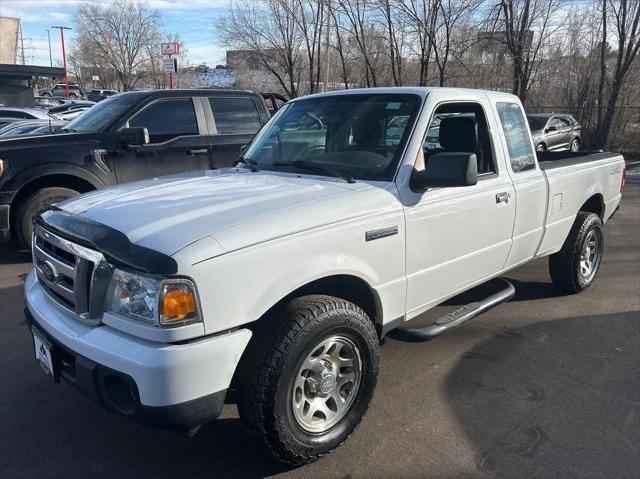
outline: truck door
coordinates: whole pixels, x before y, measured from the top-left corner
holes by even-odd
[[[496,102],[495,109],[502,133],[501,137],[502,145],[508,159],[507,164],[508,170],[513,182],[515,193],[515,223],[513,231],[513,244],[505,267],[509,268],[525,262],[531,259],[537,251],[544,232],[543,226],[545,221],[547,202],[547,186],[542,172],[538,167],[529,129],[520,105],[512,102]]]
[[[242,147],[247,145],[260,129],[262,124],[257,106],[252,97],[235,97],[226,95],[222,96],[212,96],[208,98],[208,105],[212,114],[214,126],[214,133],[211,137],[214,167],[218,168],[234,166],[241,153]]]
[[[122,127],[146,127],[149,133],[150,142],[146,145],[134,146],[118,150],[113,159],[118,183],[196,170],[209,170],[211,158],[211,146],[200,104],[197,111],[193,97],[182,98],[165,98],[152,101],[130,117]]]
[[[471,152],[477,155],[479,177],[476,185],[464,187],[432,188],[420,195],[410,190],[410,185],[400,186],[406,221],[407,319],[412,317],[475,283],[494,275],[502,269],[510,250],[515,211],[512,182],[508,174],[498,166],[493,142],[490,132],[497,128],[486,95],[470,93],[469,101],[443,102],[438,92],[431,92],[424,111],[435,111],[425,131],[424,147],[414,166],[414,170],[423,170],[431,155],[441,152]],[[438,148],[428,148],[433,142],[432,134],[438,134]],[[439,123],[439,129],[431,127]]]

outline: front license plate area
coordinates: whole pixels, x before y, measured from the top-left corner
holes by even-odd
[[[54,367],[54,354],[52,346],[44,337],[44,336],[36,327],[32,327],[32,332],[33,336],[35,357],[38,362],[47,375],[49,375],[52,379],[57,380]]]

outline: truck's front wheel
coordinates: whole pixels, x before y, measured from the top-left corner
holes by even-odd
[[[369,404],[375,388],[379,363],[377,334],[371,321],[361,309],[352,303],[330,296],[306,296],[292,301],[257,328],[238,378],[238,406],[241,417],[280,460],[289,464],[298,465],[314,461],[343,443],[359,424]]]
[[[582,292],[591,286],[595,279],[601,262],[604,244],[604,238],[602,221],[597,214],[586,212],[579,212],[567,238],[561,250],[549,257],[549,268],[551,277],[554,284],[565,291],[572,293]]]
[[[60,187],[48,187],[35,191],[26,197],[17,205],[15,215],[15,233],[18,243],[21,248],[29,250],[31,246],[32,222],[32,218],[41,210],[50,205],[78,195],[77,191],[68,188]]]

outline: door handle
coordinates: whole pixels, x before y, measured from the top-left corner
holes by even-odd
[[[208,149],[206,148],[200,148],[198,149],[192,149],[188,150],[188,154],[193,155],[207,154],[208,153]]]
[[[510,195],[510,194],[506,192],[503,192],[496,194],[496,204],[503,203],[508,203]]]

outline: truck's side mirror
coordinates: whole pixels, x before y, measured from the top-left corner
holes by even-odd
[[[552,132],[557,131],[557,126],[551,125],[552,126],[548,126],[545,131],[548,133],[548,132]]]
[[[148,131],[146,127],[128,127],[119,130],[120,137],[123,143],[127,146],[138,146],[148,144],[150,140]]]
[[[425,170],[420,172],[414,172],[410,181],[411,190],[422,192],[434,187],[456,187],[471,186],[477,184],[477,162],[476,155],[472,153],[460,152],[442,152],[431,156],[427,161]]]

